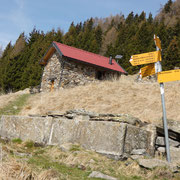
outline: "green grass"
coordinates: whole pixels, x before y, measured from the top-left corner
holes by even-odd
[[[33,156],[33,157],[29,159],[28,163],[34,166],[35,167],[39,167],[43,169],[53,169],[62,174],[70,179],[75,179],[82,180],[86,179],[93,180],[97,180],[101,178],[88,178],[88,177],[91,172],[92,171],[82,170],[76,167],[69,167],[64,164],[56,162],[51,161],[48,156],[37,155],[39,156]]]
[[[25,142],[25,147],[26,147],[30,149],[34,147],[34,142],[31,140]]]
[[[27,101],[27,100],[30,96],[30,94],[24,94],[20,96],[15,100],[16,101],[11,102],[4,107],[0,109],[0,116],[5,115],[17,115],[21,110]]]
[[[22,142],[23,141],[19,138],[14,138],[16,139],[12,139],[13,144],[14,143],[21,144]]]
[[[52,169],[54,170],[65,177],[68,177],[68,179],[77,180],[86,180],[84,179],[93,180],[102,180],[102,178],[88,178],[89,174],[93,171],[92,170],[88,168],[84,170],[81,169],[76,166],[67,166],[66,164],[60,163],[57,161],[52,161],[52,160],[49,156],[40,154],[36,154],[28,160],[28,164],[30,164],[34,169],[38,169],[40,168],[45,170]],[[116,178],[119,180],[142,180],[142,178],[138,176],[135,176],[127,177],[123,175],[118,175],[120,176]],[[111,176],[115,177],[114,174],[115,169],[112,169],[113,173],[109,176]],[[101,172],[103,173],[102,170]]]
[[[81,149],[79,145],[72,145],[71,149],[69,150],[72,152],[76,151],[80,151]]]

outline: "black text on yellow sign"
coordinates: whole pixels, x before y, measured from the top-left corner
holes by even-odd
[[[146,66],[142,68],[141,68],[140,72],[141,78],[142,78],[152,75],[156,73],[155,70],[155,65],[154,64],[150,64]]]
[[[156,51],[152,52],[140,54],[135,55],[131,56],[130,62],[132,66],[134,66],[146,64],[154,63],[158,61],[161,61],[162,60],[160,51]]]
[[[161,83],[165,82],[174,81],[180,80],[180,69],[176,70],[163,71],[158,73],[158,82]]]

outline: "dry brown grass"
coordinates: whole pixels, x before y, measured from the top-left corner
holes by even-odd
[[[28,167],[26,163],[22,163],[18,162],[15,160],[11,159],[10,162],[2,162],[0,166],[1,170],[0,168],[0,179],[9,179],[7,180],[16,179],[21,180],[36,179],[36,174],[33,173],[31,169],[31,168]]]
[[[61,89],[55,92],[38,94],[30,98],[27,105],[24,108],[21,113],[21,115],[36,114],[45,114],[49,111],[54,110],[62,111],[63,112],[70,109],[78,109],[83,108],[89,111],[93,111],[99,113],[127,113],[139,118],[143,121],[152,122],[156,123],[160,120],[162,116],[162,112],[160,90],[158,82],[148,82],[138,83],[134,81],[135,76],[122,76],[121,80],[115,81],[110,81],[98,82],[90,84],[85,86],[81,86],[70,89]],[[179,91],[180,87],[180,82],[171,82],[165,84],[165,94],[167,113],[167,118],[171,119],[180,120],[180,95]]]
[[[0,144],[2,149],[1,154],[0,152],[2,158],[0,162],[0,179],[4,180],[8,179],[9,180],[13,179],[24,180],[53,180],[62,179],[66,180],[77,179],[87,179],[88,174],[93,171],[99,171],[106,174],[114,177],[118,177],[118,179],[178,179],[178,174],[174,174],[168,169],[162,167],[151,170],[147,170],[140,167],[137,162],[130,159],[123,161],[112,160],[93,151],[87,150],[77,145],[72,144],[72,148],[66,152],[61,151],[59,147],[55,146],[41,147],[34,147],[31,149],[25,149],[25,142],[20,144],[16,143],[9,142],[5,144]],[[23,156],[16,153],[20,152],[24,154]]]

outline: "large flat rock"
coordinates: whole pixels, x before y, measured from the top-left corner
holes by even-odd
[[[52,120],[54,120],[50,117],[44,117],[46,118],[38,117],[18,116],[2,116],[1,121],[0,136],[11,139],[18,138],[22,139],[23,140],[32,140],[39,143],[47,143],[48,139],[49,140],[50,131],[52,124]]]
[[[54,124],[53,123],[53,128],[50,139],[49,144],[59,144],[59,145],[70,142],[73,143],[78,143],[87,149],[94,150],[100,153],[106,154],[121,155],[123,154],[123,148],[125,136],[126,127],[127,125],[123,123],[107,122],[82,121],[77,121],[70,120],[66,121],[62,120],[56,120]]]
[[[140,127],[133,126],[128,124],[127,127],[125,139],[124,150],[125,153],[129,154],[135,149],[145,149],[147,153],[152,154],[152,148],[153,148],[151,144],[151,132],[144,129],[138,128]]]
[[[170,138],[172,139],[180,142],[180,122],[178,121],[173,120],[169,119],[167,119],[168,129],[169,134],[169,138]],[[163,136],[164,136],[164,132],[163,123],[161,120],[159,124],[157,124],[157,131],[158,135]]]
[[[154,140],[152,140],[152,132],[133,125],[121,122],[105,121],[93,121],[87,120],[90,118],[82,118],[81,114],[73,119],[69,119],[65,117],[59,117],[57,118],[49,117],[9,116],[2,116],[0,123],[0,136],[2,137],[11,139],[18,138],[22,139],[24,141],[28,140],[32,140],[35,142],[47,144],[52,145],[60,145],[68,143],[77,143],[87,149],[96,151],[103,154],[110,155],[120,158],[124,155],[129,154],[134,150],[142,149],[146,151],[146,154],[151,154]]]

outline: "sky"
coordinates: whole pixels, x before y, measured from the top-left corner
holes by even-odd
[[[45,32],[50,31],[54,28],[55,29],[59,28],[65,32],[67,32],[70,25],[73,21],[76,24],[80,22],[83,22],[92,17],[95,18],[95,17],[102,18],[107,17],[111,15],[122,14],[126,17],[132,11],[139,14],[143,11],[148,15],[151,12],[154,16],[158,13],[160,9],[168,0],[0,0],[0,45],[4,49],[9,42],[15,43],[21,32],[25,32],[25,35],[28,35],[32,31],[34,27]]]

